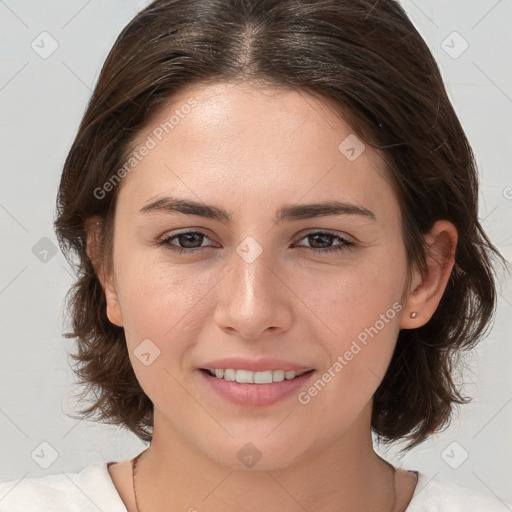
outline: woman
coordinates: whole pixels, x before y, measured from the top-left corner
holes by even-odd
[[[214,511],[392,511],[503,511],[502,501],[410,470],[397,469],[374,453],[372,433],[384,444],[407,439],[409,450],[448,424],[454,404],[465,403],[452,379],[452,365],[460,350],[474,348],[492,318],[497,298],[491,258],[501,258],[479,223],[477,174],[471,148],[449,101],[438,68],[424,42],[396,1],[342,0],[156,0],[134,18],[120,35],[107,60],[63,169],[58,198],[57,235],[66,254],[78,257],[78,279],[69,302],[78,349],[76,372],[96,398],[81,414],[128,428],[151,445],[134,459],[91,465],[72,477],[56,475],[22,481],[0,503],[4,510]]]

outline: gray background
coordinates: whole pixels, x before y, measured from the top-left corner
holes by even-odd
[[[70,418],[79,389],[74,385],[69,356],[75,342],[61,338],[65,329],[64,296],[72,281],[71,271],[57,247],[52,225],[56,195],[61,169],[103,61],[120,30],[147,2],[132,0],[0,0],[0,237],[0,317],[1,321],[0,394],[0,481],[61,472],[77,471],[89,463],[130,458],[146,446],[126,430]],[[451,98],[475,152],[481,175],[480,217],[486,231],[507,259],[512,262],[512,159],[511,0],[403,0],[404,7],[433,52],[441,68]],[[474,402],[462,408],[447,430],[428,441],[403,458],[397,457],[397,447],[379,452],[406,468],[416,469],[486,492],[512,503],[512,384],[511,371],[512,293],[509,276],[502,277],[499,304],[493,331],[467,359],[463,379],[465,393],[474,396]],[[59,45],[51,56],[45,55],[55,44]],[[46,31],[52,36],[39,36]]]

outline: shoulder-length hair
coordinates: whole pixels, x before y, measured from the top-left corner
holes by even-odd
[[[462,351],[471,349],[483,337],[495,312],[497,292],[492,259],[503,259],[486,235],[478,219],[478,174],[472,150],[448,97],[437,65],[427,46],[399,4],[393,0],[155,0],[125,27],[108,55],[64,166],[58,196],[55,226],[61,249],[76,269],[77,281],[67,294],[73,329],[65,336],[78,339],[74,370],[87,391],[94,392],[93,404],[80,412],[80,416],[126,427],[144,441],[152,440],[153,404],[138,383],[130,362],[123,329],[114,325],[107,319],[105,295],[86,248],[86,222],[92,218],[101,219],[100,256],[107,268],[111,263],[112,228],[119,180],[137,135],[148,122],[176,93],[187,86],[225,81],[249,81],[303,91],[329,101],[350,125],[360,139],[383,153],[401,212],[401,230],[407,256],[409,275],[413,267],[425,273],[427,248],[423,238],[436,220],[447,219],[457,227],[458,239],[454,267],[437,311],[423,327],[400,330],[391,364],[373,399],[372,430],[385,443],[408,438],[408,450],[448,425],[455,405],[470,401],[457,388],[452,374]]]

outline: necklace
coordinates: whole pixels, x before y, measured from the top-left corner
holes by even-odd
[[[132,473],[133,491],[135,499],[136,511],[140,512],[136,491],[136,474],[137,462],[144,451],[138,454],[132,461]],[[395,512],[396,502],[396,468],[390,464],[385,461],[387,464],[393,468],[393,504],[390,512]],[[409,504],[409,501],[405,506],[396,512],[405,512]],[[415,470],[416,479],[418,480],[418,474]]]
[[[132,471],[133,491],[135,499],[136,511],[140,512],[140,509],[138,504],[135,486],[136,469],[137,463],[139,459],[143,452],[141,452],[133,459],[132,464]]]

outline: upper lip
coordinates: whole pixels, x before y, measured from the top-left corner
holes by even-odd
[[[241,369],[255,372],[269,370],[275,370],[294,371],[299,372],[311,370],[314,368],[278,359],[265,357],[257,359],[250,359],[238,356],[219,359],[208,362],[201,366],[202,369]]]

